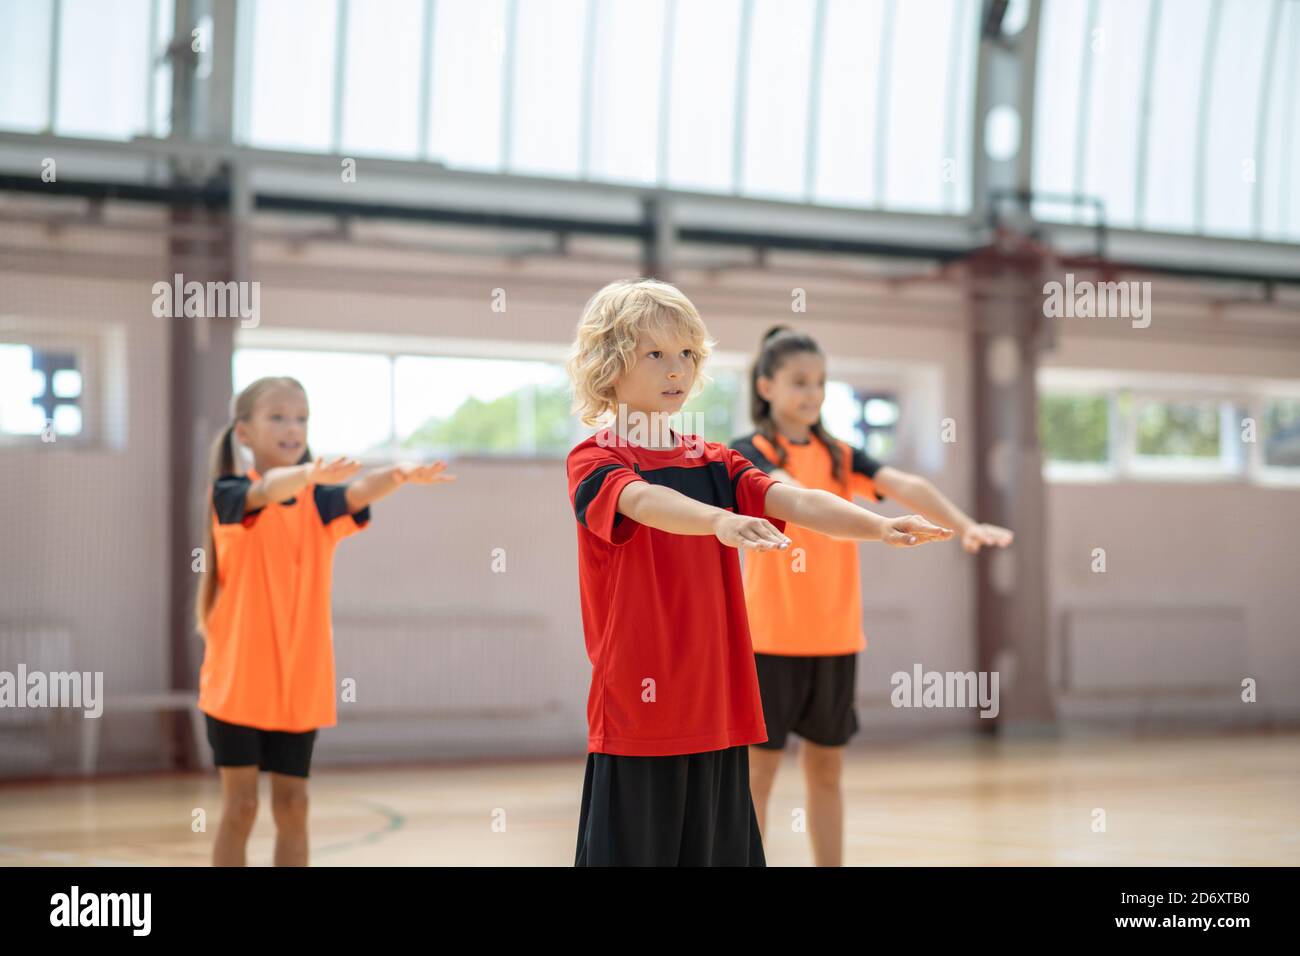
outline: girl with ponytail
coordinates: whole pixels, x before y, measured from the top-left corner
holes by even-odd
[[[291,377],[267,377],[255,381],[233,398],[232,418],[213,446],[210,489],[205,500],[206,569],[199,582],[195,623],[205,642],[198,705],[206,716],[208,736],[222,780],[223,811],[214,849],[214,865],[243,865],[257,810],[259,769],[271,773],[272,812],[276,824],[275,865],[307,865],[307,783],[316,731],[337,723],[330,600],[333,551],[339,541],[368,525],[371,504],[405,484],[432,484],[451,480],[442,462],[425,465],[399,464],[376,469],[352,482],[362,466],[354,459],[313,460],[307,444],[308,400],[302,385]]]
[[[856,541],[833,538],[788,522],[789,552],[748,553],[742,573],[768,741],[750,748],[750,787],[760,829],[765,825],[767,806],[788,733],[802,737],[800,752],[807,788],[808,827],[815,865],[840,866],[843,854],[843,804],[841,778],[844,747],[858,728],[854,705],[857,654],[867,646],[862,627],[860,581]],[[779,325],[766,332],[751,373],[751,416],[755,432],[733,441],[731,446],[772,478],[833,493],[845,499],[893,500],[936,524],[956,530],[966,551],[974,554],[985,546],[1008,547],[1013,534],[1005,528],[975,522],[923,477],[882,465],[860,450],[830,436],[820,418],[826,382],[826,359],[812,337]]]

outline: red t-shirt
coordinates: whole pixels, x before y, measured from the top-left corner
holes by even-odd
[[[620,444],[607,428],[573,448],[567,459],[569,494],[578,522],[579,581],[585,640],[593,671],[588,704],[589,752],[627,755],[658,756],[697,753],[762,742],[767,739],[749,630],[738,553],[711,535],[676,535],[643,526],[616,511],[619,495],[629,483],[642,480],[669,487],[696,500],[740,514],[763,517],[767,490],[775,482],[732,448],[672,432],[677,448],[658,450]],[[768,517],[782,531],[785,523]]]

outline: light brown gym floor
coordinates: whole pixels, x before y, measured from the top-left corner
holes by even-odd
[[[851,746],[845,765],[846,865],[1300,865],[1300,733],[1182,738],[1073,738],[1051,741],[950,739]],[[583,771],[583,758],[371,769],[315,768],[311,786],[312,862],[316,865],[572,865]],[[219,817],[220,795],[216,771],[100,780],[0,785],[0,865],[205,865]],[[792,811],[803,804],[801,772],[790,747],[774,790],[766,843],[769,865],[809,865],[808,834],[792,832]],[[272,843],[268,782],[264,780],[259,821],[249,847],[250,864],[269,865]],[[207,833],[191,830],[196,807],[205,810]],[[1105,810],[1106,832],[1093,832],[1094,809]]]

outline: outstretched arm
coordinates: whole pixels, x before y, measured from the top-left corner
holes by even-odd
[[[407,463],[399,463],[372,471],[348,486],[346,490],[346,498],[349,510],[354,513],[359,511],[376,501],[391,494],[404,484],[433,484],[454,481],[456,476],[445,473],[446,463],[440,461],[425,465],[415,465]]]
[[[673,534],[692,535],[714,535],[723,543],[733,547],[760,550],[783,550],[789,546],[790,540],[765,518],[740,515],[708,505],[668,488],[641,481],[633,481],[620,492],[616,511],[640,524]]]
[[[249,486],[245,501],[245,507],[250,513],[273,502],[281,502],[293,497],[309,483],[328,484],[344,482],[354,476],[361,466],[359,462],[344,457],[331,460],[320,459],[300,465],[272,468]]]
[[[917,515],[909,515],[898,518],[888,518],[862,508],[828,491],[792,487],[778,482],[767,491],[765,509],[772,516],[833,537],[883,542],[890,545],[907,547],[952,538],[954,531],[936,526]]]
[[[874,477],[875,486],[886,496],[919,513],[931,521],[955,528],[966,551],[976,553],[984,546],[1006,547],[1013,542],[1013,532],[999,526],[979,523],[965,513],[924,477],[889,467],[881,467]]]

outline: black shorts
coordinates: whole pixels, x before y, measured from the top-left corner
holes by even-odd
[[[765,856],[750,791],[747,747],[739,746],[717,751],[671,756],[631,756],[588,753],[583,789],[575,866],[765,866]]]
[[[257,766],[260,770],[304,778],[308,777],[317,730],[294,732],[270,731],[229,723],[205,714],[208,740],[214,751],[214,763],[219,767],[234,767]]]
[[[822,746],[844,746],[859,728],[854,706],[857,654],[822,656],[791,656],[754,654],[768,740],[759,747],[776,750],[784,749],[787,735],[791,732],[814,744]]]

